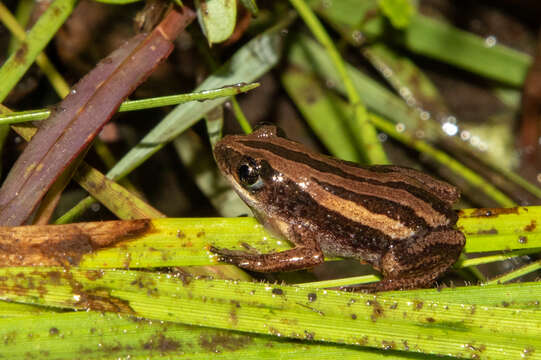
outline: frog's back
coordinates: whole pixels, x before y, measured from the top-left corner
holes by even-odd
[[[325,156],[311,151],[299,143],[280,137],[275,137],[268,139],[241,140],[245,149],[245,153],[249,152],[252,157],[266,163],[278,179],[286,178],[300,187],[297,192],[308,192],[319,204],[323,199],[331,201],[329,197],[334,196],[334,206],[342,198],[377,214],[396,212],[400,218],[423,226],[423,221],[429,227],[448,225],[450,219],[456,221],[456,217],[450,206],[457,200],[459,193],[455,187],[413,169],[384,165],[364,167],[354,163]]]

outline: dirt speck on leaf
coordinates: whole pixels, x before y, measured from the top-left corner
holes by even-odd
[[[158,333],[150,338],[150,339],[142,345],[145,350],[158,350],[161,354],[165,354],[171,352],[177,351],[181,348],[181,344],[177,341],[164,335],[163,333]]]
[[[17,63],[24,63],[26,55],[28,51],[28,44],[25,42],[23,42],[20,47],[17,51],[15,55],[15,59]]]
[[[532,220],[526,227],[525,225],[524,231],[529,232],[531,232],[535,230],[537,225],[536,222],[536,220]]]
[[[367,300],[367,305],[372,306],[373,310],[372,309],[371,319],[374,323],[375,322],[380,318],[384,316],[384,310],[380,303],[374,300],[369,300],[368,302]]]
[[[278,288],[273,288],[272,290],[272,294],[277,295],[283,295],[284,293],[282,289]]]
[[[224,351],[236,351],[241,349],[249,345],[253,340],[250,336],[242,335],[233,335],[225,332],[221,332],[217,334],[204,334],[200,336],[199,343],[202,348],[210,352],[215,353],[220,353]]]

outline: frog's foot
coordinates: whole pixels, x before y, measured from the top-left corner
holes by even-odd
[[[280,252],[264,254],[255,254],[243,251],[238,251],[226,249],[219,249],[211,246],[208,250],[218,255],[219,261],[235,265],[247,270],[259,272],[269,272],[292,271],[309,268],[324,262],[324,256],[319,248],[296,247],[290,250]]]

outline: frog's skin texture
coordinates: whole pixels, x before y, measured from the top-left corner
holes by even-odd
[[[365,167],[312,152],[301,144],[287,139],[276,126],[265,125],[248,135],[227,136],[217,143],[214,152],[218,166],[240,196],[251,208],[258,219],[271,231],[295,243],[295,248],[281,252],[261,254],[212,248],[221,260],[251,271],[264,272],[290,271],[309,268],[322,263],[325,255],[357,259],[370,264],[384,275],[384,280],[367,288],[378,291],[421,287],[429,285],[456,261],[465,243],[465,235],[453,228],[458,218],[451,206],[459,197],[459,191],[454,187],[416,170],[395,166],[373,166]]]

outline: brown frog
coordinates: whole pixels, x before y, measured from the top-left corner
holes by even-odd
[[[301,144],[287,139],[279,128],[265,124],[249,135],[226,136],[216,145],[214,153],[219,168],[257,217],[270,231],[291,241],[296,248],[281,252],[262,254],[211,248],[223,261],[251,271],[264,272],[290,271],[309,268],[322,263],[325,255],[357,259],[370,264],[383,274],[383,280],[366,288],[378,291],[421,287],[429,285],[457,260],[465,243],[465,236],[454,227],[458,217],[451,207],[461,195],[455,187],[416,170],[403,167],[383,165],[365,167],[312,152]]]

